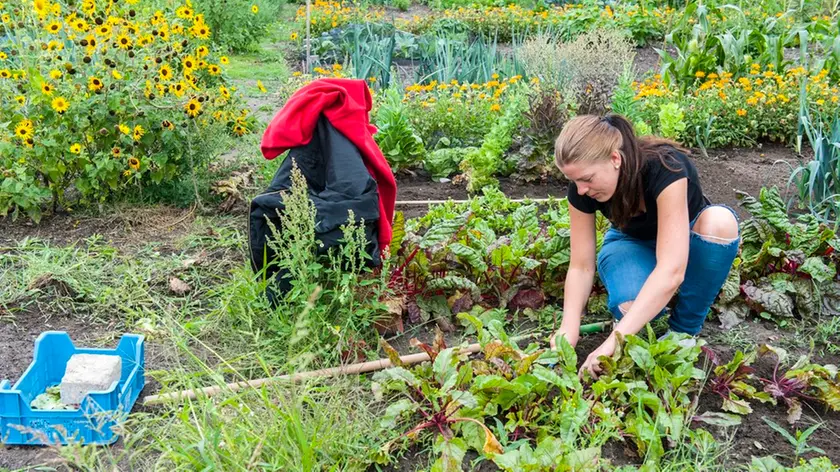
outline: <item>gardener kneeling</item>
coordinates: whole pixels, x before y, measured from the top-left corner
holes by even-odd
[[[564,290],[564,314],[561,325],[551,340],[552,349],[556,348],[555,337],[562,335],[573,346],[578,342],[580,323],[592,287],[597,262],[597,272],[608,293],[608,305],[617,321],[610,336],[587,357],[580,371],[588,370],[594,378],[601,373],[598,356],[612,356],[616,347],[616,334],[636,334],[651,320],[662,315],[673,295],[679,291],[675,307],[668,321],[671,331],[696,335],[700,332],[707,314],[722,286],[737,254],[740,236],[737,218],[733,210],[723,205],[714,205],[704,196],[696,169],[687,156],[689,151],[672,141],[653,137],[635,137],[631,123],[619,115],[598,116],[586,115],[574,118],[565,125],[555,143],[555,163],[570,182],[568,193],[571,235],[571,259]],[[600,211],[612,224],[596,257],[595,211]]]

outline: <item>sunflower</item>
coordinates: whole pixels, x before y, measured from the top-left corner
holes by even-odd
[[[49,4],[47,0],[33,0],[33,7],[36,13],[40,16],[46,15],[49,11]]]
[[[77,143],[70,146],[70,152],[74,154],[78,154],[78,153],[82,152],[82,145],[78,143]]]
[[[184,33],[184,26],[179,24],[177,24],[172,26],[172,33],[174,34],[178,34],[180,35]]]
[[[197,65],[197,64],[195,60],[191,55],[188,55],[183,59],[182,63],[185,73],[194,70]]]
[[[62,73],[61,71],[54,69],[49,72],[50,79],[51,77],[53,80],[57,80],[61,78],[63,74]]]
[[[119,80],[123,79],[123,75],[118,71],[114,69],[113,71],[112,69],[112,76],[115,78],[113,79]]]
[[[117,41],[118,47],[121,49],[127,49],[131,47],[132,43],[131,39],[126,35],[122,34],[118,36]]]
[[[34,132],[34,126],[31,120],[24,120],[16,126],[15,131],[15,136],[22,140],[30,139]]]
[[[262,82],[260,81],[262,80],[257,80],[257,84],[256,82],[257,87],[262,93],[266,93],[267,91]]]
[[[167,120],[163,120],[161,123],[161,127],[164,129],[170,130],[174,130],[174,125],[171,121]]]
[[[133,137],[135,141],[139,141],[145,133],[145,131],[141,125],[136,125],[134,128],[133,133]]]
[[[111,151],[112,156],[115,157],[120,157],[121,153],[121,149],[117,147],[113,147]]]
[[[293,32],[292,34],[291,32],[290,38],[293,42],[294,41],[298,39],[298,34],[297,32]]]
[[[96,32],[101,36],[102,36],[106,37],[110,35],[111,31],[111,30],[110,26],[106,25],[102,25],[97,28]]]
[[[50,84],[45,82],[44,84],[43,82],[41,89],[43,94],[47,95],[51,95],[54,90],[54,88]]]
[[[242,136],[247,132],[246,128],[238,124],[234,126],[233,130],[238,136]]]
[[[0,51],[0,60],[6,60],[8,56],[7,56],[5,52]]]
[[[162,29],[158,32],[158,36],[159,36],[161,40],[166,41],[169,39],[169,34],[168,30]]]
[[[61,97],[57,97],[52,100],[51,105],[52,107],[57,113],[62,114],[69,108],[69,104],[65,98]]]
[[[214,64],[210,64],[208,67],[208,70],[211,75],[218,75],[221,71],[220,67],[219,66]]]
[[[78,32],[84,32],[88,30],[88,25],[85,21],[81,19],[77,19],[74,23],[73,21],[72,27]]]
[[[57,34],[62,28],[62,24],[56,21],[53,21],[46,26],[46,31],[47,31],[52,34]]]
[[[188,7],[185,6],[181,7],[176,10],[176,14],[179,18],[184,19],[192,19],[193,15],[193,11]]]
[[[180,81],[176,83],[172,85],[171,85],[169,89],[171,93],[173,93],[176,97],[180,97],[184,94],[186,89],[186,85],[181,81]]]
[[[160,78],[163,80],[167,80],[171,79],[172,75],[172,71],[170,66],[166,64],[164,64],[164,65],[160,67],[159,72]]]
[[[21,95],[15,97],[15,101],[21,106],[25,105],[26,100],[25,96]]]
[[[10,78],[12,74],[11,73],[8,69],[0,69],[0,78],[5,79],[6,79]]]
[[[256,5],[252,5],[251,8],[252,13],[257,14],[259,11],[259,7]]]
[[[195,99],[191,99],[184,107],[186,113],[193,118],[200,114],[201,110],[201,103]]]
[[[192,31],[195,36],[201,39],[208,39],[210,35],[210,29],[206,25],[202,24],[197,24],[193,26]]]
[[[138,171],[140,167],[140,160],[135,157],[130,157],[128,160],[128,164],[130,168],[136,171]]]
[[[219,58],[219,62],[223,65],[228,65],[229,63],[229,58],[226,56],[222,56]]]
[[[198,57],[204,57],[209,54],[209,48],[205,46],[201,45],[203,46],[198,47],[196,51],[197,58]]]
[[[131,132],[131,129],[126,125],[121,123],[117,125],[119,131],[124,134],[127,135]]]
[[[224,86],[220,86],[219,91],[221,95],[224,99],[229,99],[230,97],[230,93],[228,89]]]
[[[89,77],[88,82],[88,86],[91,91],[98,91],[102,89],[103,88],[103,84],[101,80],[99,78],[95,77]]]

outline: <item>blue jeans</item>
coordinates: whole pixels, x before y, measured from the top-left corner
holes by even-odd
[[[677,302],[668,321],[671,329],[675,331],[695,335],[700,332],[709,310],[727,277],[739,249],[740,233],[735,240],[715,242],[703,238],[692,229],[702,210],[690,223],[690,238],[688,262],[683,281],[678,290]],[[607,291],[609,308],[618,321],[623,315],[619,305],[635,300],[656,264],[656,240],[641,240],[627,235],[612,227],[606,233],[597,260],[597,269],[599,276]],[[713,206],[721,206],[728,209],[737,218],[737,214],[730,208],[723,205],[708,205],[703,211]],[[664,314],[664,309],[657,316]]]

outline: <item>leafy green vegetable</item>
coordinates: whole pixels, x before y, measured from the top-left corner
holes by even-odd
[[[73,410],[74,408],[61,402],[60,393],[60,386],[56,385],[48,387],[45,392],[40,394],[30,402],[30,406],[32,409],[43,410],[51,410],[55,411],[60,410]]]

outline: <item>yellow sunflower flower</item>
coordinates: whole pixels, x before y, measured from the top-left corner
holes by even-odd
[[[193,35],[201,39],[208,39],[210,35],[210,29],[204,24],[197,24],[193,26],[192,31]]]
[[[133,131],[133,137],[135,141],[139,141],[145,133],[145,131],[141,125],[136,125]]]
[[[206,48],[208,47],[202,45],[196,49],[196,53],[197,57],[204,57],[208,55],[209,53],[209,48]]]
[[[208,65],[208,70],[211,75],[217,75],[221,72],[221,68],[217,65],[213,64]]]
[[[112,76],[115,78],[113,79],[119,80],[123,79],[123,75],[118,71],[114,69],[113,71],[112,69]]]
[[[22,121],[16,126],[15,131],[15,135],[22,140],[31,138],[34,133],[34,125],[32,121],[27,119]]]
[[[259,7],[255,4],[251,6],[251,9],[252,13],[257,14],[259,11]]]
[[[171,121],[167,120],[163,120],[161,123],[161,127],[164,129],[170,130],[174,130],[174,125]]]
[[[140,160],[135,157],[130,157],[128,160],[128,164],[130,168],[136,171],[139,170],[140,166]]]
[[[5,52],[0,51],[0,60],[6,60],[8,56],[7,56]]]
[[[54,21],[47,25],[45,29],[50,33],[53,34],[57,34],[62,28],[62,24],[58,22]]]
[[[189,116],[194,118],[200,114],[201,110],[201,103],[195,99],[191,99],[184,107],[185,111]]]
[[[121,149],[117,147],[113,147],[111,151],[112,156],[115,157],[120,157],[121,153]]]
[[[12,76],[11,72],[7,69],[0,69],[0,78],[5,79],[7,79],[11,77]]]
[[[118,126],[119,131],[124,134],[127,135],[131,132],[131,130],[127,125],[120,123]]]
[[[99,78],[95,77],[89,77],[88,82],[88,86],[90,90],[95,92],[100,90],[103,88],[103,84],[101,80]]]
[[[177,97],[181,97],[185,93],[186,85],[181,81],[178,82],[170,86],[169,90],[172,93]]]
[[[71,152],[73,154],[79,154],[81,151],[81,145],[77,143],[75,143],[69,147],[69,152]]]
[[[43,83],[41,89],[43,94],[47,95],[51,95],[53,93],[54,89],[49,83]]]
[[[162,80],[167,80],[171,79],[172,75],[172,70],[170,66],[166,64],[162,65],[159,70],[159,75]]]
[[[122,34],[118,36],[117,40],[117,44],[120,49],[126,50],[133,45],[132,44],[131,38],[124,34]]]
[[[266,93],[267,91],[262,82],[260,81],[262,80],[257,80],[256,84],[258,89],[263,93]]]
[[[219,58],[219,62],[223,65],[228,65],[229,63],[229,58],[226,56],[222,56]]]
[[[62,114],[69,108],[69,104],[65,98],[61,97],[57,97],[52,100],[51,105],[52,107],[57,113]]]

